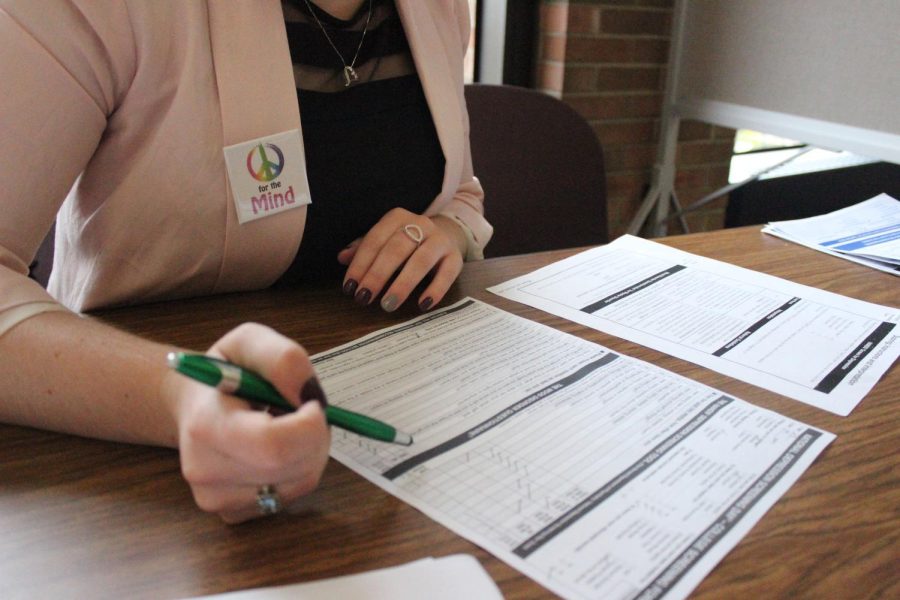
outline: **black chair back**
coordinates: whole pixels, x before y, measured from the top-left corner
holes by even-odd
[[[470,135],[474,172],[484,186],[486,219],[495,227],[494,235],[485,252],[486,257],[501,256],[604,243],[608,242],[605,175],[602,149],[593,129],[575,110],[560,100],[535,90],[505,85],[471,84],[464,89],[470,120]]]

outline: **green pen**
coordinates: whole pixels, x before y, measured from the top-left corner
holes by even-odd
[[[272,384],[254,372],[225,361],[204,355],[179,352],[170,352],[167,357],[168,366],[180,373],[197,381],[218,389],[223,392],[249,401],[274,407],[291,413],[296,410],[276,389]],[[328,423],[349,431],[377,440],[395,443],[408,446],[414,442],[412,436],[378,420],[344,409],[329,404],[325,409],[326,419]]]

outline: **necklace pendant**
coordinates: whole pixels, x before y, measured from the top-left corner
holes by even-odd
[[[343,74],[345,83],[345,87],[349,87],[354,82],[358,81],[359,77],[358,75],[352,66],[345,66],[343,70]]]

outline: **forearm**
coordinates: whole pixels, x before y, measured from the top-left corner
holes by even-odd
[[[37,315],[24,321],[0,337],[0,382],[0,421],[103,439],[175,447],[177,443],[174,394],[168,393],[168,387],[173,385],[173,374],[166,368],[165,357],[168,347],[131,335],[90,319],[83,319],[69,313],[54,312]]]

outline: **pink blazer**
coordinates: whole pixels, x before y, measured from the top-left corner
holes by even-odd
[[[280,0],[214,1],[59,0],[50,12],[46,3],[23,0],[0,0],[0,122],[3,131],[0,155],[0,315],[34,313],[27,305],[53,308],[53,298],[72,310],[81,311],[109,305],[267,287],[285,271],[297,250],[307,213],[304,207],[239,225],[222,156],[225,146],[300,127],[299,111]],[[477,256],[493,231],[483,216],[483,191],[472,171],[461,66],[470,30],[466,0],[396,0],[447,163],[442,188],[426,214],[448,214],[465,224],[472,234],[470,253]],[[58,218],[54,266],[47,292],[26,277],[27,267],[54,219]]]

